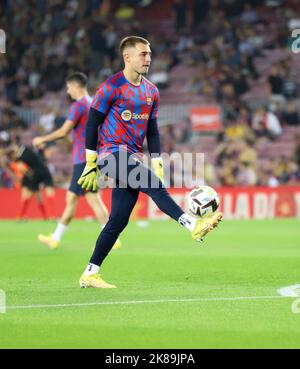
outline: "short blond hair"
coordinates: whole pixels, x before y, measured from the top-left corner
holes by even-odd
[[[139,43],[150,46],[150,42],[146,39],[142,37],[136,36],[127,36],[121,40],[119,48],[121,55],[122,55],[126,47],[134,47]]]

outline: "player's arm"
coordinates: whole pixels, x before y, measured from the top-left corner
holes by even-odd
[[[147,137],[148,149],[150,154],[152,158],[155,158],[160,157],[161,153],[160,136],[158,128],[157,120],[158,119],[154,118],[149,120],[148,125],[146,136]]]
[[[32,141],[33,146],[38,147],[42,146],[45,142],[54,141],[61,139],[67,136],[69,132],[73,129],[75,123],[71,120],[67,119],[62,126],[58,129],[54,131],[49,134],[42,136],[35,137]]]
[[[157,175],[162,182],[164,182],[163,163],[161,156],[160,134],[159,133],[157,119],[158,115],[159,99],[159,95],[158,90],[156,95],[155,95],[152,112],[149,120],[146,134],[147,140],[148,148],[151,158],[151,164],[155,174]]]
[[[98,132],[99,126],[104,122],[106,115],[103,113],[91,107],[89,113],[88,120],[86,126],[86,165],[82,174],[77,183],[87,190],[91,189],[95,191],[97,188],[97,154]]]
[[[113,86],[108,82],[104,82],[99,88],[90,107],[88,119],[86,126],[86,165],[82,174],[77,183],[83,188],[87,190],[96,190],[97,186],[97,154],[98,132],[99,127],[104,121],[109,110],[115,99],[115,90]]]
[[[151,158],[151,164],[154,171],[161,181],[164,182],[163,166],[163,162],[161,157],[161,155],[160,137],[156,118],[149,120],[148,125],[146,136],[147,138],[148,148]]]

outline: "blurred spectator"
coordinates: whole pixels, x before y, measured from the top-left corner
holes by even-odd
[[[281,156],[277,161],[275,167],[275,174],[278,179],[280,183],[285,184],[288,182],[296,181],[299,179],[298,174],[298,168],[297,164],[293,159],[283,156]]]
[[[114,73],[113,68],[112,70],[111,60],[109,56],[106,56],[104,59],[103,67],[101,69],[98,74],[98,76],[100,79],[100,81],[104,81],[106,79]]]
[[[244,186],[253,186],[257,184],[257,176],[256,172],[254,168],[250,163],[246,162],[242,162],[239,167],[237,178],[238,184]]]
[[[193,1],[192,14],[192,26],[194,30],[203,20],[207,15],[209,8],[209,0],[195,0]]]
[[[283,123],[288,125],[291,126],[298,126],[300,123],[299,111],[295,101],[288,101],[287,104],[286,109],[283,113],[282,115],[282,119]]]
[[[277,101],[281,103],[281,105],[284,105],[285,101],[284,94],[284,80],[281,74],[280,69],[278,64],[273,64],[271,68],[271,72],[268,78],[267,90],[269,95],[269,99],[272,103],[272,101]]]
[[[116,48],[118,44],[118,35],[116,31],[115,27],[116,26],[112,23],[111,22],[104,32],[105,44],[107,53],[111,62],[117,57]]]
[[[283,91],[283,95],[288,99],[294,99],[298,97],[298,85],[296,81],[295,74],[295,72],[294,74],[290,68],[287,72],[286,76],[284,78]]]
[[[6,102],[3,109],[2,110],[2,115],[0,121],[0,131],[23,130],[28,128],[28,126],[24,120],[20,118],[14,110],[12,105],[10,102]]]
[[[174,25],[175,29],[177,32],[184,28],[185,28],[187,19],[187,7],[186,3],[182,0],[175,0],[175,2],[173,6],[174,18]]]
[[[18,103],[17,95],[18,93],[18,86],[17,65],[17,57],[15,51],[12,56],[11,54],[7,59],[3,73],[5,77],[5,88],[6,96],[7,100],[12,102],[16,104]]]
[[[242,53],[240,57],[240,64],[239,68],[242,75],[246,77],[250,77],[253,79],[257,79],[259,75],[256,69],[253,61],[253,57],[249,55],[246,53]]]
[[[300,171],[300,134],[297,134],[295,137],[294,141],[293,156],[294,161],[296,162]]]
[[[241,120],[236,120],[234,121],[233,121],[225,127],[225,136],[230,139],[242,139],[244,140],[252,138],[252,132],[250,128],[247,124],[247,123]]]
[[[238,179],[237,175],[238,171],[238,168],[235,161],[231,159],[225,159],[222,166],[220,168],[218,172],[218,176],[220,181],[220,184],[224,186],[234,186],[238,184]]]
[[[247,82],[246,78],[242,75],[240,70],[235,70],[232,75],[232,81],[236,97],[240,97],[243,94],[249,90],[248,82]]]
[[[246,23],[252,24],[257,22],[259,19],[259,17],[257,13],[255,8],[253,8],[252,4],[246,3],[244,7],[244,9],[241,15],[241,20]]]
[[[255,149],[251,146],[254,143],[251,141],[247,141],[249,142],[244,141],[240,141],[240,151],[238,159],[244,165],[251,165],[256,166],[257,154]]]
[[[186,30],[182,30],[179,34],[178,43],[177,41],[176,50],[178,52],[183,52],[188,50],[192,50],[192,49],[194,45],[194,40],[192,35],[185,29]]]
[[[153,61],[151,66],[151,70],[149,75],[149,79],[159,88],[163,88],[167,86],[169,82],[169,72],[168,74],[171,64],[171,59],[169,54],[167,53],[162,53],[156,57]]]
[[[53,130],[55,126],[55,122],[56,114],[52,107],[50,105],[45,107],[40,117],[39,124],[42,129],[45,133],[49,132]]]
[[[150,75],[149,76],[149,80],[156,85],[157,85],[158,88],[166,88],[169,82],[169,76],[166,70],[161,69],[158,67],[155,68],[152,68],[152,71]]]
[[[280,185],[280,183],[279,181],[274,174],[274,170],[273,166],[271,162],[267,162],[269,163],[264,163],[264,165],[261,165],[258,171],[258,179],[257,184],[261,186],[276,187]]]
[[[260,108],[255,111],[252,123],[252,127],[257,137],[267,137],[271,139],[275,139],[281,135],[282,133],[282,128],[278,118],[277,118],[275,114],[269,111],[268,111],[264,108]]]
[[[116,19],[122,21],[126,21],[131,20],[134,18],[135,12],[134,8],[127,3],[125,1],[123,4],[122,2],[120,8],[116,11],[115,16]]]
[[[218,180],[216,170],[214,165],[206,162],[205,165],[204,171],[204,175],[205,183],[209,185],[214,185],[216,184]]]

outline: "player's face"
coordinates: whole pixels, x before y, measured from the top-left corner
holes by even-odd
[[[146,45],[142,43],[139,43],[133,48],[128,49],[127,63],[133,71],[139,74],[143,75],[148,73],[150,67],[151,61],[151,50],[149,45]]]
[[[74,82],[67,82],[66,85],[67,94],[73,99],[76,99],[78,87],[78,84]]]

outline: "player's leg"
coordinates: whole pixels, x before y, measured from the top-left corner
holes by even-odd
[[[87,192],[85,195],[88,204],[93,211],[99,223],[102,224],[102,228],[104,228],[108,220],[108,211],[105,204],[104,203],[101,198],[99,192]],[[120,249],[122,244],[119,238],[118,237],[113,247],[113,249]]]
[[[54,219],[56,218],[55,205],[55,192],[53,180],[52,176],[49,170],[47,170],[46,174],[45,172],[45,177],[43,181],[44,185],[46,198],[46,202],[48,210],[49,217]]]
[[[38,237],[39,241],[47,245],[50,249],[55,249],[59,247],[61,240],[76,212],[77,207],[79,198],[76,194],[70,191],[67,191],[66,198],[66,206],[53,234],[47,235],[40,234]]]
[[[84,273],[80,279],[80,286],[83,287],[109,288],[113,288],[116,286],[108,284],[100,278],[99,269],[100,267],[115,243],[120,233],[121,233],[128,223],[130,215],[136,203],[138,196],[138,190],[129,188],[114,188],[112,191],[112,200],[111,211],[108,222],[98,237],[94,251],[89,263]]]
[[[46,210],[42,196],[40,189],[37,189],[34,193],[36,197],[38,205],[38,207],[41,213],[44,220],[46,220],[48,219]]]
[[[217,213],[209,217],[201,219],[193,217],[180,208],[172,198],[162,183],[154,173],[134,156],[127,152],[121,151],[113,154],[115,162],[109,158],[105,158],[101,164],[103,172],[105,164],[106,173],[103,173],[109,177],[116,175],[122,185],[137,189],[149,195],[159,208],[163,212],[172,218],[191,232],[194,240],[201,241],[204,236],[215,227],[217,226],[222,217],[222,213]],[[110,167],[112,166],[116,167],[116,174]]]
[[[45,189],[45,195],[48,212],[50,218],[54,219],[56,218],[55,203],[55,192],[54,187],[46,186]]]
[[[62,238],[75,214],[77,208],[79,197],[85,194],[85,192],[77,183],[78,180],[83,170],[85,163],[74,165],[72,177],[69,189],[66,195],[66,205],[62,215],[53,234],[47,235],[40,234],[38,237],[39,241],[45,244],[52,249],[56,249],[60,244]]]
[[[66,198],[66,205],[64,209],[63,213],[60,219],[59,223],[67,227],[70,223],[74,217],[77,209],[79,199],[78,195],[71,191],[67,191]],[[61,234],[60,239],[62,236]]]
[[[108,219],[108,211],[98,192],[88,192],[85,194],[85,198],[90,208],[91,208],[95,215],[99,223],[104,225],[107,223]]]
[[[146,185],[140,185],[139,190],[149,195],[156,204],[160,210],[172,218],[191,232],[193,239],[200,242],[206,234],[218,225],[222,218],[222,214],[219,212],[209,217],[201,219],[196,218],[190,215],[180,208],[172,198],[162,183],[150,169],[138,162],[136,162],[135,166],[139,166],[139,169],[141,177],[147,179]]]
[[[21,194],[21,207],[19,213],[17,217],[18,220],[22,220],[24,217],[28,208],[30,202],[33,195],[33,193],[26,185],[26,180],[23,179],[22,183]]]

